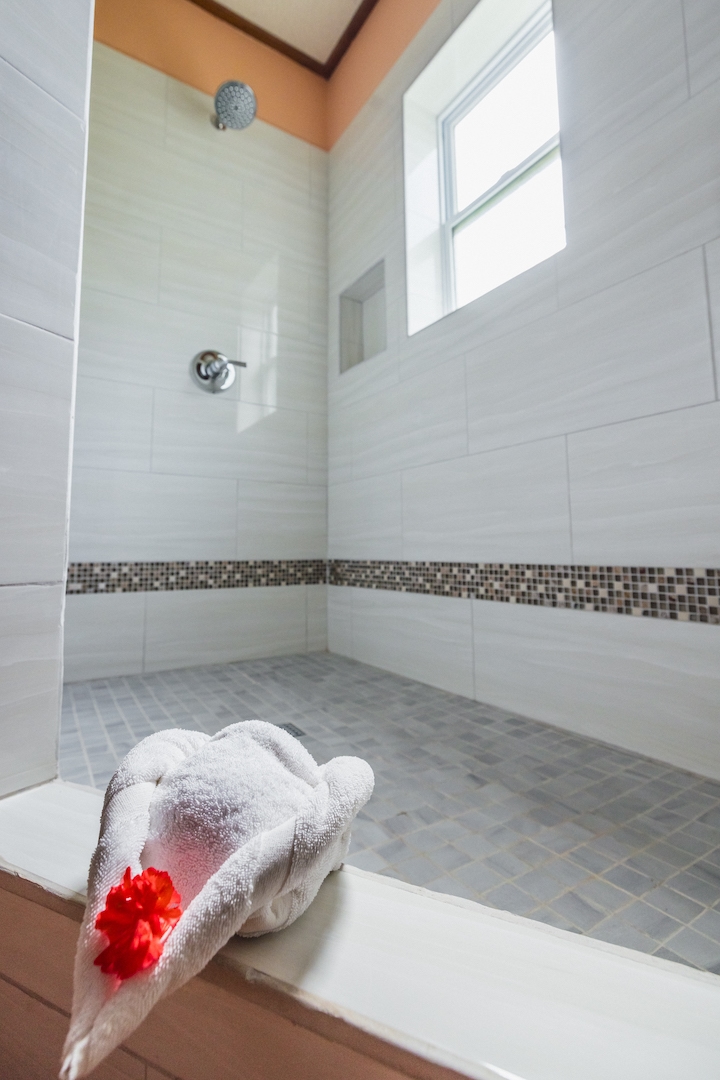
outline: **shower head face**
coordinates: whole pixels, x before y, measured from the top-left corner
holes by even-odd
[[[216,117],[214,121],[217,127],[221,129],[244,129],[252,122],[256,114],[257,102],[253,91],[247,84],[237,81],[228,81],[220,86],[215,97],[215,103]]]

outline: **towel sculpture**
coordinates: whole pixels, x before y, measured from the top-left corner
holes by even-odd
[[[233,935],[255,936],[287,927],[309,907],[327,874],[340,866],[348,848],[351,822],[372,793],[374,778],[368,763],[355,757],[338,757],[320,767],[298,741],[276,726],[256,720],[233,724],[214,736],[183,730],[164,730],[141,741],[125,758],[107,788],[98,844],[90,866],[87,906],[77,947],[71,1023],[63,1054],[61,1080],[75,1080],[89,1072],[139,1025],[158,1000],[189,981]]]

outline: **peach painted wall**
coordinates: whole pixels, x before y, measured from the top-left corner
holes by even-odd
[[[186,0],[96,0],[95,39],[208,94],[214,95],[221,81],[239,79],[252,85],[257,97],[259,118],[320,148],[327,148],[326,128],[327,82],[321,77]]]
[[[327,122],[327,144],[330,149],[342,134],[393,66],[439,4],[441,0],[379,0],[329,82]]]
[[[330,150],[437,6],[441,0],[380,0],[329,82],[248,35],[213,16],[187,0],[96,0],[95,39],[206,93],[213,95],[221,82],[235,77],[252,85],[258,100],[258,116],[263,120],[318,147]]]

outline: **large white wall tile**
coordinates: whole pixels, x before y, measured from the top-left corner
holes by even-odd
[[[334,409],[350,406],[364,397],[382,392],[395,385],[399,380],[397,357],[395,353],[386,351],[368,359],[352,367],[343,373],[339,372],[339,359],[329,359],[329,384],[328,393],[333,402]],[[331,299],[329,321],[330,336],[336,336],[338,322],[336,305]]]
[[[683,0],[691,93],[697,93],[720,78],[720,10],[715,0]]]
[[[73,342],[5,317],[0,316],[0,491],[0,584],[60,581],[65,569],[70,437],[70,413],[72,396]]]
[[[222,317],[234,317],[238,322],[256,320],[263,324],[278,292],[276,268],[271,257],[266,266],[272,281],[258,301],[252,294],[253,281],[264,269],[262,262],[237,247],[219,245],[209,237],[199,237],[169,226],[163,227],[159,300],[163,305],[203,315],[214,313]]]
[[[168,229],[177,243],[198,244],[197,252],[207,252],[207,245],[230,249],[242,247],[242,183],[219,168],[212,169],[168,150],[161,130],[158,138],[151,138],[152,127],[105,103],[96,108],[94,97],[89,120],[91,132],[88,166],[88,193],[93,207],[128,215],[146,223]],[[147,107],[156,121],[164,119],[164,101],[161,96]],[[232,264],[249,267],[250,262]]]
[[[695,250],[559,311],[556,315],[492,342],[467,357],[470,452],[554,435],[715,399],[702,252]]]
[[[324,485],[279,484],[242,480],[238,482],[237,511],[237,539],[236,558],[241,559],[271,559],[324,558],[326,553],[327,519],[327,491]]]
[[[593,153],[617,146],[687,99],[688,92],[682,6],[677,0],[636,0],[631,5],[619,0],[585,0],[581,5],[569,0],[554,0],[553,11],[556,26],[558,79],[564,152],[571,153],[580,144],[591,141]]]
[[[705,246],[706,265],[710,311],[710,316],[713,336],[716,386],[720,385],[720,239]]]
[[[151,593],[146,594],[145,671],[153,671],[276,655],[306,652],[307,635],[305,586],[244,589],[199,590]]]
[[[157,302],[159,289],[161,230],[160,225],[105,203],[92,189],[86,204],[87,219],[84,231],[83,256],[83,275],[99,290],[147,302]]]
[[[327,456],[328,452],[328,428],[326,411],[321,412],[310,412],[306,414],[307,450],[307,468],[306,479],[308,484],[312,485],[321,484],[326,486],[328,478]]]
[[[352,595],[352,658],[464,696],[473,697],[472,625],[470,601],[409,593],[352,588]]]
[[[85,147],[84,122],[13,67],[0,58],[0,140],[3,146],[0,164],[0,276],[3,280],[2,313],[72,339],[74,331],[74,316],[81,227]]]
[[[563,164],[568,247],[557,256],[559,301],[565,305],[619,282],[716,237],[720,231],[720,147],[714,135],[717,112],[720,107],[720,82],[716,82],[597,160],[591,155],[592,144],[565,155]]]
[[[308,341],[281,337],[271,329],[240,326],[238,330],[237,352],[232,356],[247,363],[247,369],[238,370],[238,397],[244,402],[299,409],[322,414],[326,414],[326,351]]]
[[[353,589],[339,586],[327,586],[328,615],[328,650],[333,653],[353,658],[352,609]]]
[[[2,18],[2,37],[0,41],[0,55],[15,68],[81,119],[85,117],[87,101],[87,74],[89,43],[92,25],[91,5],[85,0],[70,0],[49,6],[41,0],[4,0]]]
[[[115,593],[107,594],[70,595],[66,597],[64,635],[64,682],[142,673],[143,669],[145,603],[146,593]]]
[[[720,403],[714,403],[571,435],[568,441],[574,549],[577,562],[594,564],[669,565],[720,567]]]
[[[353,430],[353,478],[359,478],[461,455],[467,452],[467,432],[465,412],[465,377],[463,361],[454,360],[415,377],[401,382],[383,392],[359,401],[355,406],[344,411]]]
[[[77,380],[75,429],[74,434],[74,463],[75,467],[149,471],[151,455],[152,433],[153,393],[149,387],[79,375]]]
[[[190,362],[196,354],[207,349],[219,351],[236,360],[238,329],[234,319],[219,319],[209,314],[203,317],[193,313],[174,310],[155,304],[94,290],[85,274],[83,280],[78,366],[80,374],[166,390],[200,393],[190,378]],[[242,382],[242,376],[223,396],[223,400],[238,400]]]
[[[627,617],[479,601],[474,601],[475,675],[477,699],[710,776],[720,779],[720,636],[715,627],[664,620]]]
[[[0,588],[0,795],[49,780],[56,775],[56,746],[58,737],[62,655],[61,617],[63,593],[62,585],[43,586],[9,586]]]
[[[244,239],[250,244],[254,243],[265,248],[269,247],[295,259],[301,251],[304,258],[324,273],[326,261],[326,221],[325,206],[311,205],[308,186],[309,176],[302,185],[288,183],[288,177],[273,181],[259,172],[244,179],[243,187]]]
[[[307,479],[307,415],[299,411],[227,400],[220,395],[205,394],[199,388],[186,393],[155,390],[152,466],[154,471],[192,476],[229,477],[280,483],[305,483]]]
[[[157,148],[164,143],[166,130],[166,103],[168,79],[163,73],[94,40],[90,111],[93,127],[98,131],[114,132],[119,139],[124,135],[134,141],[140,139]],[[104,155],[96,155],[97,168],[105,170]],[[123,87],[123,93],[118,93],[119,81]]]
[[[482,348],[484,344],[543,318],[551,317],[558,308],[556,260],[551,258],[510,280],[492,291],[401,342],[399,346],[399,371],[402,378],[406,378],[425,369],[436,368],[446,360]]]
[[[236,547],[236,484],[235,480],[177,475],[164,475],[116,470],[76,468],[73,472],[70,533],[70,561],[85,561],[234,559]]]
[[[414,560],[443,560],[493,562],[535,562],[566,563],[571,561],[570,526],[565,439],[561,437],[470,456],[406,471],[402,479],[403,558]]]
[[[351,559],[398,559],[402,557],[402,481],[400,472],[387,475],[330,485],[328,492],[328,552],[330,558]]]
[[[307,652],[315,652],[328,651],[328,586],[321,584],[306,587]]]

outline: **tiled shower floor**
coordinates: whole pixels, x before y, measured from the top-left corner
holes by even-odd
[[[277,723],[290,722],[307,733],[302,742],[320,763],[337,754],[356,754],[369,760],[377,776],[374,796],[356,823],[349,863],[439,891],[466,897],[580,933],[720,973],[720,784],[543,724],[330,654],[252,660],[226,665],[70,684],[65,689],[60,760],[62,778],[104,788],[122,756],[142,737],[175,725],[212,732],[238,720],[258,718]]]

